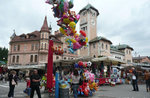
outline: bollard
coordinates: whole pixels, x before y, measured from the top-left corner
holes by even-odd
[[[55,79],[55,98],[59,98],[59,82],[58,77],[59,79],[59,74],[56,70]]]

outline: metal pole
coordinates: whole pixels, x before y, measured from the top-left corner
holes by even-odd
[[[55,98],[59,98],[59,82],[58,77],[59,79],[59,75],[58,71],[56,71],[55,80]]]

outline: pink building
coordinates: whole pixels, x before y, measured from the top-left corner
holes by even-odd
[[[54,53],[53,58],[54,62],[64,59],[64,60],[68,60],[75,59],[77,56],[77,54],[73,54],[69,53],[67,49],[67,45],[65,44],[64,39],[63,41],[64,36],[59,36],[61,35],[57,30],[53,36],[51,30],[53,28],[49,27],[48,26],[47,21],[47,17],[45,17],[43,24],[40,31],[35,31],[30,33],[18,35],[17,36],[14,31],[14,34],[11,36],[10,41],[10,45],[8,59],[8,66],[15,66],[19,68],[18,66],[27,66],[38,65],[45,66],[46,62],[47,64],[48,56],[48,50],[49,40],[49,36],[54,37],[53,42],[54,40],[54,47],[60,46],[64,49],[65,53],[61,56],[55,55]]]

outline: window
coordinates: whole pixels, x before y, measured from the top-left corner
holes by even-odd
[[[37,43],[35,46],[35,50],[38,50],[39,45]]]
[[[44,33],[42,33],[42,38],[44,38]]]
[[[31,50],[34,50],[34,44],[31,45]]]
[[[126,54],[128,54],[128,50],[126,50]]]
[[[24,51],[26,51],[27,47],[25,43],[24,47]]]
[[[59,58],[59,56],[56,56],[56,60],[60,59]]]
[[[37,55],[35,55],[34,61],[37,62]]]
[[[95,54],[93,57],[96,58]]]
[[[131,51],[129,51],[129,54],[131,54]]]
[[[33,55],[30,55],[30,62],[33,62]]]
[[[86,15],[86,12],[83,12],[83,16]]]
[[[47,49],[46,42],[45,44],[45,51]]]
[[[45,33],[45,38],[47,38],[47,33]]]
[[[64,61],[66,58],[67,57],[64,57]]]
[[[95,43],[93,43],[93,48],[95,48]]]
[[[85,31],[87,31],[87,25],[85,28]]]
[[[18,49],[16,50],[20,51],[20,45],[18,45]]]
[[[15,60],[15,56],[13,56],[13,61],[12,61],[14,64]]]
[[[106,45],[106,51],[108,48],[107,43]]]
[[[14,51],[16,51],[17,46],[15,44],[14,47]]]
[[[104,48],[104,44],[102,42],[102,50]]]
[[[130,61],[132,60],[127,60],[128,63],[132,62]]]
[[[19,56],[17,56],[17,59],[16,61],[18,64],[19,60]]]
[[[36,36],[32,36],[31,34],[30,38],[34,38]]]
[[[43,44],[42,42],[41,49],[43,49]]]
[[[95,13],[93,13],[92,16],[95,16]]]

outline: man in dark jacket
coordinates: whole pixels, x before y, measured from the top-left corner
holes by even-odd
[[[138,85],[137,81],[138,83],[138,74],[135,69],[136,68],[132,68],[132,79],[133,91],[139,91]]]
[[[31,83],[30,88],[31,86],[31,93],[30,98],[33,98],[34,94],[35,89],[38,96],[38,98],[41,98],[40,87],[39,89],[40,83],[40,79],[41,81],[39,74],[38,76],[38,71],[36,69],[33,71],[33,75],[31,75],[30,79]]]

